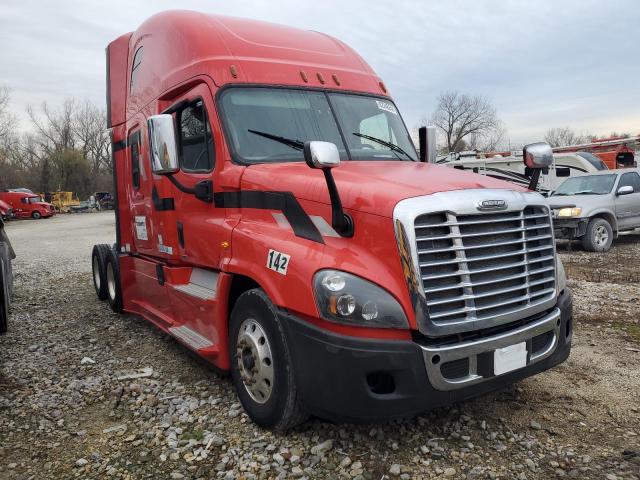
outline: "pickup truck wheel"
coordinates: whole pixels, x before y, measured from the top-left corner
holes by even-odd
[[[261,427],[273,430],[286,430],[304,421],[308,416],[301,407],[292,364],[285,336],[277,315],[276,308],[262,289],[252,289],[242,294],[236,302],[231,315],[229,333],[229,350],[232,380],[243,408],[252,420]]]
[[[585,235],[582,238],[582,244],[586,251],[601,252],[607,251],[610,249],[613,239],[613,231],[609,222],[602,218],[592,218],[587,227]]]
[[[105,268],[105,272],[107,295],[108,302],[112,310],[116,313],[121,313],[123,309],[121,288],[119,266],[119,259],[117,255],[113,250],[110,249],[106,259]]]
[[[92,257],[92,272],[94,287],[97,295],[100,300],[106,300],[108,295],[107,289],[106,270],[106,260],[111,249],[110,245],[102,244],[93,246]]]
[[[40,219],[41,217],[41,213],[38,211],[33,211],[31,216],[32,216],[33,219]]]

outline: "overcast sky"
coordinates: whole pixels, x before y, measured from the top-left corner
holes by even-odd
[[[125,32],[133,30],[145,19],[158,11],[179,8],[259,19],[321,31],[340,38],[358,51],[383,78],[410,128],[432,112],[438,93],[448,89],[490,97],[507,127],[511,144],[540,140],[549,127],[569,126],[581,133],[607,134],[614,130],[640,134],[640,2],[636,0],[551,0],[523,1],[464,0],[320,1],[280,0],[258,1],[153,0],[141,1],[1,0],[0,9],[0,84],[8,84],[12,91],[12,107],[20,116],[22,128],[29,126],[24,113],[27,105],[58,104],[68,97],[87,98],[103,106],[105,95],[105,48],[108,42]]]

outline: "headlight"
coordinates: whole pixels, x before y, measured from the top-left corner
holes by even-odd
[[[563,208],[559,209],[557,216],[560,217],[577,217],[581,214],[581,210],[583,210],[579,207],[576,207],[572,208]]]
[[[372,283],[359,277],[338,270],[322,270],[314,275],[314,286],[318,308],[323,318],[330,321],[362,326],[385,328],[408,328],[408,322],[401,306],[387,291]]]

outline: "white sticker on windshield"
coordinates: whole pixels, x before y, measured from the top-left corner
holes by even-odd
[[[388,102],[377,100],[376,101],[377,105],[379,109],[384,110],[391,113],[395,115],[399,115],[394,105]]]

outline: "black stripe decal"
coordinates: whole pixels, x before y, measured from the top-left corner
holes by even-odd
[[[122,140],[122,141],[113,142],[112,147],[112,152],[115,152],[126,148],[127,147],[127,143],[126,140]]]
[[[127,148],[127,147],[140,142],[140,130],[138,130],[131,134],[128,139],[115,142],[112,143],[112,151],[115,152]]]
[[[290,192],[256,191],[241,191],[237,192],[220,192],[214,193],[214,203],[216,207],[229,208],[250,208],[282,211],[290,224],[296,236],[320,243],[325,244],[322,236],[317,228],[306,213],[294,195]]]
[[[170,197],[166,198],[160,198],[157,190],[154,184],[152,191],[152,200],[154,207],[157,211],[168,211],[175,210],[174,199]]]

